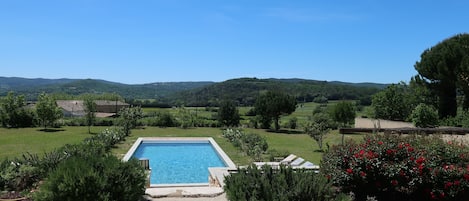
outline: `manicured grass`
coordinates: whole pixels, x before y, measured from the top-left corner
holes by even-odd
[[[20,157],[25,153],[42,154],[67,144],[72,144],[81,142],[84,138],[92,136],[88,132],[87,127],[65,127],[57,129],[53,129],[49,132],[41,131],[41,128],[6,129],[0,127],[0,159]],[[123,142],[118,144],[111,152],[121,157],[125,154],[138,137],[213,137],[222,148],[237,165],[245,165],[251,163],[252,159],[240,151],[224,138],[222,136],[222,130],[219,128],[193,128],[189,129],[173,128],[146,127],[132,130],[132,134]],[[319,149],[317,144],[310,136],[303,134],[294,134],[274,133],[259,129],[244,129],[245,132],[257,133],[266,138],[269,145],[269,150],[275,150],[281,153],[292,153],[304,158],[314,163],[319,163],[323,153],[316,151]],[[324,142],[324,149],[327,143],[332,146],[332,145],[341,143],[341,135],[336,131],[332,131],[326,138]],[[351,139],[358,140],[364,137],[360,134],[346,135],[346,140]],[[93,127],[91,130],[97,134],[108,127]]]
[[[10,129],[0,128],[0,159],[19,157],[25,153],[42,154],[44,153],[60,147],[66,144],[72,144],[80,142],[85,138],[91,136],[88,132],[88,127],[65,127],[57,129],[50,129],[48,132],[44,131],[40,131],[44,128],[32,128]],[[99,132],[105,128],[103,127],[93,127],[92,132]]]

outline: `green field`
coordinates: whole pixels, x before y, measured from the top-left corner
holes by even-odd
[[[87,127],[64,127],[53,132],[44,132],[37,128],[9,129],[0,129],[0,159],[19,157],[25,152],[41,154],[62,146],[68,143],[77,143],[90,136],[87,132]],[[132,130],[132,134],[124,142],[119,144],[112,152],[120,157],[124,155],[138,137],[213,137],[222,148],[236,164],[241,165],[249,164],[252,160],[247,156],[241,152],[225,139],[221,135],[222,131],[218,128],[194,128],[190,129],[170,128],[146,127]],[[250,132],[257,133],[265,137],[269,145],[269,150],[274,149],[281,153],[293,153],[315,163],[319,163],[322,153],[314,151],[318,149],[317,143],[311,138],[304,134],[288,134],[272,133],[257,129],[245,129],[245,132]],[[340,135],[335,130],[329,134],[324,143],[328,142],[330,145],[340,143]],[[356,139],[362,138],[362,135],[347,135],[347,138]],[[106,127],[93,127],[93,132],[98,132]]]
[[[88,127],[63,127],[63,128],[52,130],[54,132],[45,132],[38,128],[6,129],[0,127],[0,159],[18,157],[27,152],[31,153],[40,154],[44,153],[67,144],[81,142],[84,138],[92,136],[88,132]],[[241,152],[225,139],[222,136],[222,130],[219,128],[193,128],[187,129],[173,128],[144,127],[133,130],[131,135],[124,142],[117,145],[112,152],[118,156],[123,156],[138,137],[213,137],[217,142],[236,164],[241,165],[249,164],[252,160],[247,156]],[[301,134],[291,134],[267,132],[267,130],[246,128],[245,132],[257,133],[266,138],[269,145],[269,152],[274,150],[278,153],[292,153],[304,158],[312,162],[317,163],[321,160],[322,153],[317,151],[319,149],[317,143],[306,134],[302,134],[300,130],[286,131],[292,133],[299,133]],[[303,123],[318,104],[316,103],[299,104],[295,112],[290,115],[281,118],[281,125],[295,116],[298,120],[298,128],[301,129]],[[332,145],[341,143],[341,135],[336,131],[332,131],[326,138],[324,142],[324,149],[327,143]],[[195,107],[185,108],[199,116],[210,117],[215,114],[203,107],[193,108]],[[144,113],[161,112],[167,112],[176,115],[179,110],[175,108],[143,108]],[[240,115],[246,121],[249,117],[244,115],[253,107],[239,107]],[[92,132],[99,133],[107,127],[92,127]],[[360,139],[364,135],[347,135],[346,139]],[[335,105],[336,102],[330,102],[328,106]],[[269,159],[268,154],[264,158]]]

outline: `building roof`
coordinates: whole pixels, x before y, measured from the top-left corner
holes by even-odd
[[[105,100],[95,100],[95,102],[94,100],[95,104],[99,106],[100,105],[112,105],[125,106],[129,106],[129,104],[119,101]]]
[[[57,100],[56,102],[58,106],[64,110],[73,112],[76,111],[83,111],[85,110],[84,106],[84,102],[80,100]]]

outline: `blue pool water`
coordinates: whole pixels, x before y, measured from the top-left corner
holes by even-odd
[[[152,142],[150,143],[141,143],[135,152],[134,151],[133,157],[138,158],[144,158],[149,159],[151,170],[150,184],[170,184],[193,183],[208,183],[208,167],[226,167],[225,163],[220,158],[213,147],[209,142],[185,143],[166,143]]]

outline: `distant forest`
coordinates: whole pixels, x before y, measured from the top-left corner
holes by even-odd
[[[241,106],[252,106],[259,94],[269,90],[276,91],[280,90],[296,97],[298,102],[310,102],[321,99],[334,100],[360,100],[360,104],[367,105],[371,104],[371,96],[387,86],[387,84],[333,82],[299,79],[270,79],[242,78],[229,80],[222,82],[167,82],[133,85],[129,85],[101,80],[85,79],[33,79],[0,77],[0,96],[4,96],[10,91],[20,94],[24,94],[27,100],[35,100],[42,91],[51,94],[59,94],[77,96],[84,93],[99,94],[109,93],[120,95],[126,102],[148,106],[163,107],[178,106],[182,105],[187,106],[217,106],[220,101],[227,99],[234,100]]]

